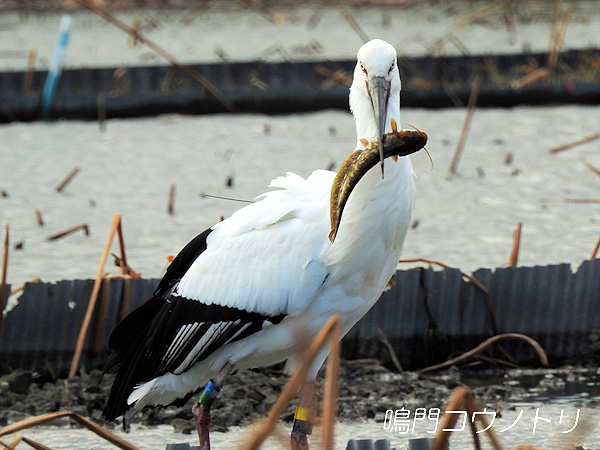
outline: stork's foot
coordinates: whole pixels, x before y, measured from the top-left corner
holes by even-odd
[[[290,438],[291,450],[309,450],[308,439],[306,433],[299,432],[293,431]]]
[[[209,434],[211,421],[210,406],[205,406],[198,402],[197,402],[192,409],[195,419],[199,440],[201,450],[210,450],[210,438]]]
[[[215,379],[208,382],[198,400],[192,409],[195,419],[199,440],[201,450],[210,450],[210,439],[209,435],[211,419],[210,409],[213,403],[221,395],[221,388],[226,378],[232,371],[234,367],[234,363],[228,362],[223,367]]]
[[[308,450],[309,448],[307,436],[311,434],[312,430],[312,426],[308,420],[308,410],[305,408],[300,406],[296,409],[290,441],[292,450]]]

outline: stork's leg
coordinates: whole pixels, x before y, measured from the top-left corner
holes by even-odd
[[[309,448],[307,436],[311,434],[312,430],[312,417],[308,415],[313,406],[314,388],[315,380],[309,380],[304,383],[300,389],[299,394],[299,401],[296,409],[290,441],[292,450],[308,450]]]
[[[195,405],[192,409],[196,422],[200,446],[201,450],[210,450],[210,439],[209,434],[211,418],[210,409],[215,400],[220,396],[222,387],[225,380],[234,368],[234,363],[228,361],[222,368],[216,377],[208,382]]]

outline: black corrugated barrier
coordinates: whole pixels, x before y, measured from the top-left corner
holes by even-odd
[[[378,334],[378,327],[384,333],[405,369],[415,369],[439,362],[470,349],[495,333],[517,332],[525,334],[539,341],[553,362],[593,357],[590,340],[600,328],[600,259],[584,262],[575,273],[566,265],[490,269],[481,269],[472,274],[488,289],[494,320],[487,305],[485,292],[463,278],[458,269],[438,271],[420,268],[396,272],[395,284],[343,340],[343,356],[347,358],[377,358],[388,362],[390,357]],[[74,280],[55,283],[27,283],[18,305],[5,318],[0,335],[0,361],[7,367],[45,371],[49,367],[59,374],[68,370],[79,331],[93,285],[93,280]],[[157,279],[105,279],[84,349],[83,362],[90,367],[101,367],[107,354],[107,344],[110,333],[121,318],[148,298],[158,283]],[[519,341],[506,341],[502,343],[504,352],[520,363],[538,361],[532,347]]]
[[[402,105],[410,107],[440,108],[466,105],[473,81],[478,76],[482,78],[482,85],[477,104],[481,107],[493,106],[506,107],[525,104],[538,105],[573,103],[584,104],[600,104],[600,72],[592,70],[600,59],[600,49],[563,51],[553,78],[515,89],[512,84],[536,68],[545,66],[548,56],[544,53],[512,55],[400,58],[399,63],[403,79]],[[64,70],[49,118],[97,120],[100,108],[104,108],[107,118],[149,116],[167,113],[206,114],[226,112],[225,108],[197,83],[174,66],[146,66],[142,67],[96,68]],[[232,63],[190,65],[192,69],[210,81],[240,112],[274,114],[310,111],[334,108],[348,110],[348,86],[333,80],[323,73],[343,74],[349,83],[355,62],[351,60],[269,63],[260,61]],[[30,88],[26,86],[27,73],[23,72],[1,72],[0,77],[0,122],[38,120],[41,91],[48,72],[34,72]]]

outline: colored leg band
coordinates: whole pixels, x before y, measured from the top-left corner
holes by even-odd
[[[307,435],[311,435],[312,431],[312,425],[307,421],[299,419],[294,419],[294,421],[292,431],[295,432],[301,433]]]
[[[221,387],[215,384],[210,380],[206,385],[203,391],[198,400],[198,402],[203,406],[210,407],[214,400],[220,396],[221,391]]]
[[[293,430],[295,432],[299,432],[308,435],[310,435],[312,431],[312,425],[308,421],[308,409],[300,406],[296,408],[294,417]]]

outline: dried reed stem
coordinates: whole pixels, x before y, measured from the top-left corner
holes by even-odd
[[[46,238],[47,241],[50,241],[57,240],[73,233],[79,230],[83,230],[85,235],[88,236],[90,235],[89,226],[86,224],[81,224],[70,228],[66,230],[52,235]]]
[[[32,92],[33,80],[35,68],[35,61],[37,57],[37,51],[31,50],[29,54],[27,66],[27,70],[25,74],[23,85],[23,90],[26,95],[30,95]]]
[[[514,89],[519,89],[533,83],[545,78],[549,77],[550,73],[547,68],[543,67],[544,68],[539,68],[511,83],[511,87]]]
[[[587,161],[582,159],[583,164],[590,170],[597,175],[600,176],[600,169],[597,168]]]
[[[104,93],[100,93],[97,98],[97,104],[99,128],[102,132],[106,131],[106,96]]]
[[[0,436],[11,434],[32,427],[41,425],[56,420],[64,418],[69,418],[116,446],[124,450],[139,450],[137,447],[86,418],[78,414],[67,411],[44,414],[20,421],[0,429]]]
[[[126,253],[125,248],[125,244],[122,229],[122,220],[119,220],[117,231],[119,246],[120,253],[119,264],[121,271],[121,275],[129,275],[131,271],[127,263]]]
[[[595,134],[591,135],[573,142],[553,148],[549,150],[549,153],[554,154],[562,151],[567,150],[580,145],[593,141],[600,138],[600,132]]]
[[[25,436],[23,436],[21,440],[36,450],[53,450],[53,449],[47,446],[36,441]]]
[[[40,210],[35,210],[35,213],[38,225],[41,227],[45,226],[44,225],[44,222],[42,214]]]
[[[333,326],[330,339],[332,343],[327,364],[326,378],[324,390],[322,426],[321,444],[322,450],[333,450],[334,446],[334,427],[336,419],[339,368],[340,362],[340,348],[341,332],[338,318],[337,324]]]
[[[205,78],[179,61],[160,46],[142,35],[135,30],[87,0],[74,0],[75,2],[96,13],[106,20],[132,36],[138,41],[144,44],[164,58],[170,63],[177,67],[187,75],[200,84],[228,110],[232,112],[236,110],[232,103],[224,97],[216,87]]]
[[[2,328],[3,316],[4,316],[3,312],[6,306],[8,298],[6,281],[7,281],[8,258],[9,252],[9,225],[7,224],[5,228],[5,234],[3,250],[2,264],[0,276],[0,333]]]
[[[464,148],[470,127],[481,85],[482,79],[478,76],[474,82],[468,102],[468,109],[466,118],[462,130],[461,134],[450,168],[451,173],[455,174],[457,170],[458,164]]]
[[[370,40],[368,36],[344,5],[343,6],[339,0],[330,0],[329,3],[341,13],[345,19],[360,38],[364,44],[365,43]]]
[[[516,267],[518,262],[522,230],[522,222],[519,222],[513,233],[513,242],[508,262],[508,267]]]
[[[596,259],[598,252],[600,249],[600,236],[593,249],[589,259],[592,260]]]
[[[57,193],[61,193],[73,179],[79,172],[81,170],[77,167],[75,167],[63,180],[56,188],[55,190]]]
[[[334,338],[339,337],[340,329],[340,322],[338,316],[332,316],[318,334],[303,355],[302,363],[297,369],[284,387],[282,392],[268,414],[265,420],[260,423],[248,440],[245,450],[258,450],[275,427],[279,418],[292,398],[296,395],[301,385],[305,382],[308,370],[311,364],[321,349],[331,340],[330,359],[339,359],[339,341]],[[327,383],[329,383],[329,369],[337,369],[338,365],[328,363],[328,372]],[[323,440],[327,434],[327,430],[323,430]],[[334,447],[327,447],[323,446],[324,450],[330,450]],[[331,375],[337,379],[337,373]],[[332,423],[328,422],[326,426],[332,426]],[[332,397],[330,393],[330,402]],[[335,414],[335,408],[333,410]]]
[[[96,277],[88,305],[78,337],[68,377],[73,378],[77,372],[85,340],[100,290],[102,282],[104,269],[110,250],[114,236],[121,222],[121,214],[114,214],[111,226],[101,258]]]
[[[438,364],[421,369],[416,372],[421,373],[437,370],[454,365],[458,364],[466,360],[482,351],[490,345],[499,340],[506,339],[517,339],[522,340],[530,344],[534,349],[538,355],[541,364],[544,366],[548,366],[548,358],[544,350],[537,341],[523,334],[517,333],[502,333],[489,338],[474,348],[466,352],[459,356]]]
[[[176,186],[175,184],[171,184],[169,191],[169,196],[168,207],[167,211],[169,215],[174,215],[175,213],[174,207],[176,191]]]
[[[573,5],[563,13],[558,20],[558,24],[553,20],[553,31],[551,39],[551,45],[547,65],[550,77],[552,76],[556,67],[563,43],[566,32],[571,19],[571,16],[574,9]],[[555,13],[559,9],[555,7]],[[556,13],[554,18],[557,18]]]
[[[344,71],[339,70],[337,71],[333,71],[325,67],[321,66],[316,66],[315,72],[319,75],[324,77],[333,82],[345,86],[349,86],[352,82],[352,76],[348,73]]]

